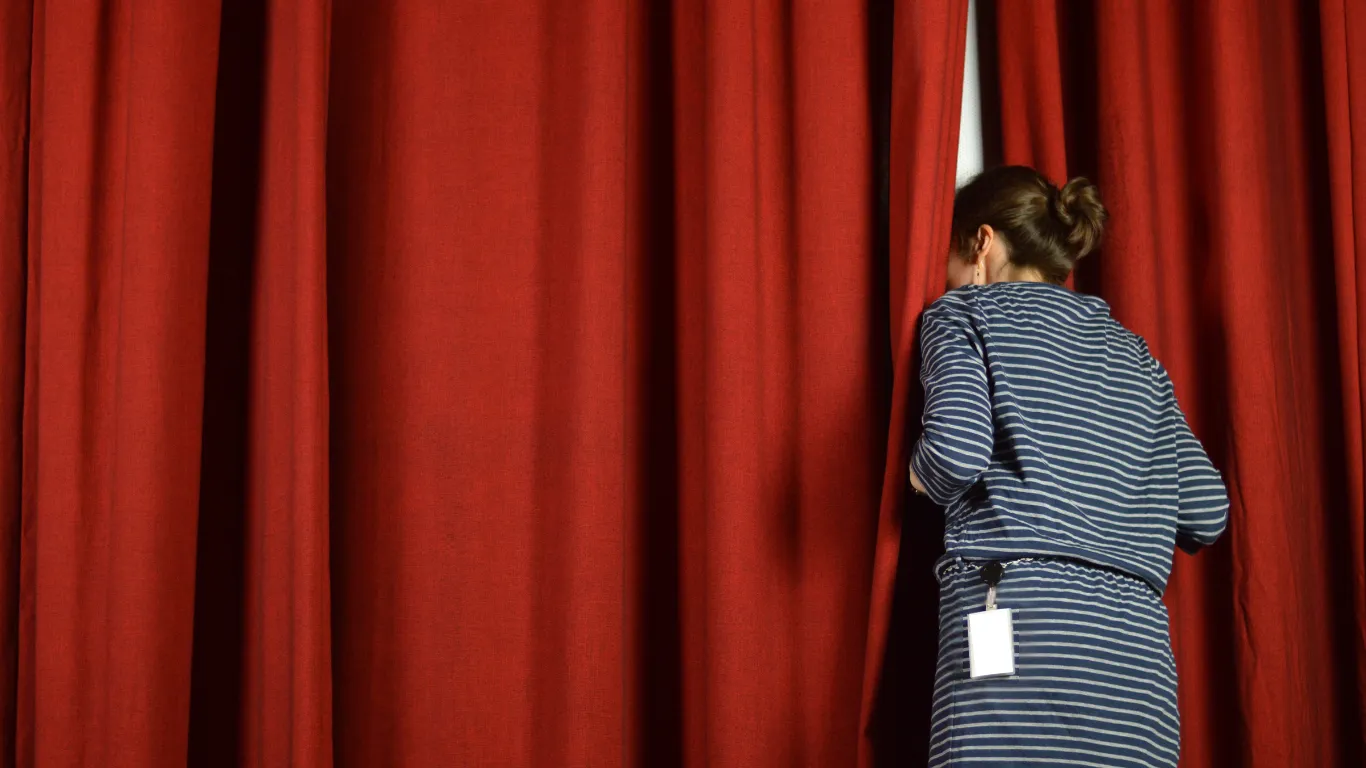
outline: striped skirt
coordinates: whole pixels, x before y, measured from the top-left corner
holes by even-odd
[[[1008,562],[996,596],[999,607],[1014,609],[1017,677],[969,680],[965,616],[983,608],[987,592],[977,565],[953,560],[941,569],[939,649],[929,766],[1094,766],[1098,768],[1176,766],[1179,753],[1179,719],[1176,694],[1176,670],[1170,646],[1166,607],[1157,594],[1143,580],[1067,561],[1029,560]]]

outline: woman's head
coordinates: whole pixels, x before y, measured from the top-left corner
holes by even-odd
[[[1030,280],[1061,284],[1067,279],[1078,261],[1093,252],[1100,243],[1108,215],[1095,185],[1083,178],[1073,179],[1060,189],[1030,167],[1009,166],[989,170],[976,177],[957,192],[954,205],[948,279],[950,289],[970,284],[986,284],[1011,280]]]

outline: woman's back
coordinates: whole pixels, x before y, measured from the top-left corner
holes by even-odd
[[[912,454],[910,482],[946,508],[946,557],[939,564],[939,642],[929,764],[934,768],[1017,764],[1150,768],[1177,768],[1180,750],[1179,713],[1164,591],[1175,546],[1194,550],[1215,540],[1225,527],[1228,503],[1224,485],[1186,423],[1165,370],[1151,356],[1144,341],[1113,321],[1106,303],[1062,288],[1078,261],[1099,248],[1108,214],[1093,183],[1078,177],[1059,188],[1032,168],[1014,166],[984,172],[956,192],[946,275],[950,292],[926,312],[922,324],[922,378],[927,392],[922,433]]]
[[[1043,282],[1008,282],[953,291],[927,311],[922,328],[923,378],[928,396],[923,436],[912,465],[930,495],[947,507],[945,543],[949,556],[980,560],[1043,556],[1071,558],[1119,570],[1145,579],[1159,594],[1165,588],[1174,544],[1190,549],[1213,542],[1223,530],[1228,504],[1222,481],[1188,428],[1165,370],[1152,358],[1143,340],[1116,323],[1104,302]]]

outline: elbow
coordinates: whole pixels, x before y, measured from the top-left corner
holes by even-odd
[[[1177,532],[1177,546],[1189,554],[1193,554],[1216,543],[1227,529],[1229,505],[1226,499],[1220,506],[1206,511],[1196,520],[1180,526]]]
[[[989,454],[981,453],[972,453],[960,457],[960,461],[950,464],[946,469],[946,473],[952,480],[954,484],[961,487],[965,490],[976,484],[985,474],[989,467],[991,458]]]
[[[924,487],[925,493],[938,505],[947,506],[961,499],[972,487],[978,483],[989,468],[991,457],[989,453],[947,451],[923,441],[917,447],[912,459],[912,469]]]
[[[1222,507],[1217,524],[1211,532],[1211,543],[1218,540],[1225,532],[1227,528],[1230,506],[1227,498]]]

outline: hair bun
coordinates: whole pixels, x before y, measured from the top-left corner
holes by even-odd
[[[1052,205],[1053,214],[1066,230],[1066,241],[1073,250],[1075,260],[1079,260],[1094,252],[1101,242],[1108,213],[1102,202],[1097,186],[1085,178],[1077,177],[1068,182],[1053,196]]]

